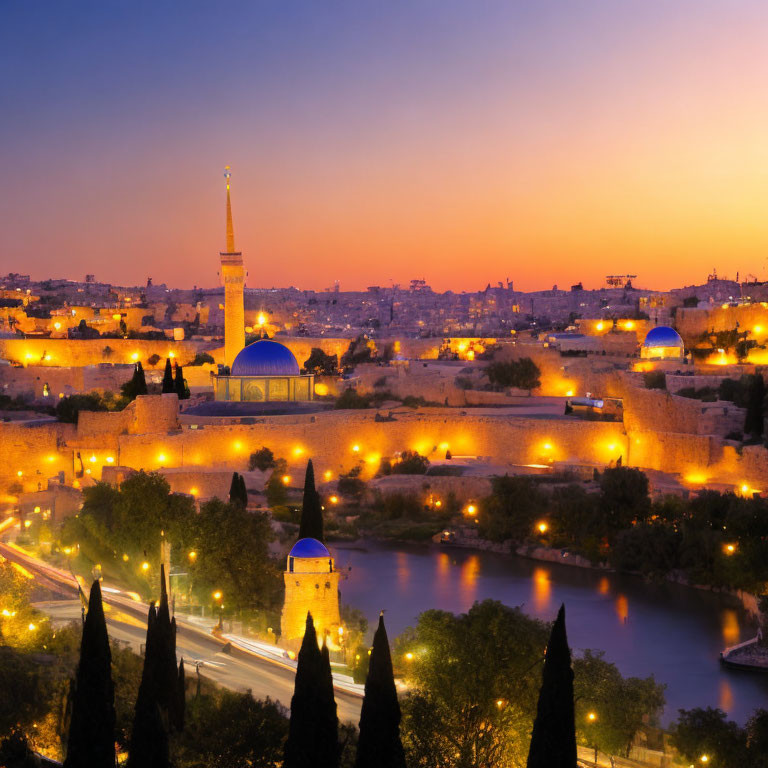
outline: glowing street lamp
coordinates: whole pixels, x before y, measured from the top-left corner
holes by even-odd
[[[548,531],[548,525],[546,522],[542,521],[537,526],[538,531],[543,535],[544,534]]]
[[[141,570],[145,573],[149,571],[150,567],[150,566],[149,562],[145,561],[141,563]]]
[[[414,654],[411,652],[407,652],[405,655],[405,659],[408,661],[412,661],[414,657]]]
[[[197,552],[193,550],[188,553],[188,557],[191,562],[195,561],[197,557]]]
[[[477,514],[477,508],[474,504],[470,504],[466,507],[466,511],[469,516],[473,516]]]

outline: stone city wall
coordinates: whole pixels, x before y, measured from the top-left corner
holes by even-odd
[[[140,360],[145,368],[150,367],[147,361],[155,353],[161,358],[155,366],[162,367],[165,363],[165,358],[172,354],[180,364],[185,365],[190,362],[198,352],[207,351],[212,344],[204,341],[183,341],[161,340],[156,341],[108,338],[86,339],[19,338],[15,339],[0,339],[0,358],[25,365],[71,367],[97,365],[102,363],[127,364]]]
[[[214,465],[242,470],[250,453],[266,445],[278,456],[288,459],[291,475],[303,467],[308,457],[315,459],[318,476],[329,470],[336,476],[362,462],[367,476],[372,476],[378,467],[381,458],[406,449],[416,450],[423,455],[442,458],[448,449],[457,456],[481,456],[496,464],[523,464],[572,459],[603,465],[626,454],[626,440],[621,423],[586,422],[569,419],[543,419],[473,414],[469,411],[422,409],[396,414],[395,421],[375,422],[373,411],[336,411],[308,416],[280,416],[256,418],[253,425],[207,426],[166,435],[136,434],[119,437],[121,464],[153,471],[161,466]]]
[[[66,440],[74,436],[75,426],[51,421],[42,423],[30,424],[11,422],[0,422],[0,486],[6,489],[12,484],[20,484],[24,492],[29,492],[47,488],[49,478],[54,476],[60,471],[65,471],[67,478],[71,478],[72,462],[72,452],[66,448]]]
[[[738,327],[740,331],[749,331],[752,336],[764,342],[768,335],[768,303],[764,302],[733,307],[718,305],[693,308],[677,308],[675,319],[675,327],[687,346],[693,344],[703,333],[733,330]]]
[[[57,366],[61,367],[95,365],[102,363],[128,364],[140,360],[145,368],[149,367],[147,359],[156,353],[162,359],[157,365],[162,368],[166,357],[172,353],[180,364],[187,365],[198,352],[208,352],[219,362],[223,362],[223,348],[204,340],[174,341],[170,339],[157,341],[105,338],[91,339],[41,338],[0,339],[0,357],[24,365]],[[302,367],[314,347],[319,347],[327,354],[342,356],[349,346],[350,338],[296,337],[276,335],[275,340],[289,347]],[[388,344],[393,344],[400,354],[409,359],[436,359],[443,344],[443,338],[415,339],[392,339],[376,339],[375,346],[380,351]],[[468,349],[473,345],[487,346],[496,340],[479,338],[449,338],[449,346],[460,354],[459,347],[464,346]]]
[[[44,385],[48,384],[51,401],[51,405],[55,405],[61,395],[66,396],[78,393],[85,393],[93,391],[108,392],[119,392],[121,387],[133,374],[133,365],[68,367],[40,366],[36,365],[27,367],[9,366],[0,366],[0,385],[3,393],[12,396],[30,396],[36,399],[42,398],[44,394]]]

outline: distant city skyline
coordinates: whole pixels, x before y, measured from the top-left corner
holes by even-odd
[[[0,256],[4,270],[81,280],[86,273],[115,284],[140,285],[149,277],[176,287],[217,286],[218,253],[225,247],[223,166],[231,165],[237,248],[243,252],[249,288],[291,286],[322,291],[338,279],[347,291],[423,278],[436,290],[473,291],[510,278],[518,290],[601,286],[606,273],[637,273],[639,286],[661,290],[704,281],[713,268],[728,278],[768,277],[768,116],[763,89],[768,77],[768,5],[752,0],[739,4],[739,14],[724,2],[619,3],[586,1],[563,4],[502,3],[485,5],[480,15],[472,2],[389,3],[386,9],[346,2],[185,4],[183,12],[153,3],[6,3],[0,15],[0,100],[7,107],[0,122]]]

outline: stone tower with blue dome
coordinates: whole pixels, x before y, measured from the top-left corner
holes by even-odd
[[[340,574],[335,568],[334,559],[325,544],[315,538],[303,538],[298,540],[288,554],[286,569],[284,573],[285,599],[281,619],[281,644],[288,648],[298,647],[304,635],[307,613],[311,611],[319,642],[325,640],[331,650],[338,650],[343,636],[340,632],[341,624],[339,601],[339,586]]]
[[[214,389],[216,401],[237,402],[304,402],[314,400],[314,375],[301,375],[298,362],[292,352],[285,346],[273,340],[262,339],[245,346],[235,357],[228,375],[215,376]]]

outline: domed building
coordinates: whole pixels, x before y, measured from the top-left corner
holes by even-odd
[[[641,357],[645,359],[672,360],[683,360],[685,353],[684,343],[677,331],[668,326],[658,326],[651,329],[647,334],[641,348]]]
[[[340,573],[335,570],[334,559],[325,545],[316,538],[303,538],[298,540],[288,554],[286,571],[284,572],[285,598],[281,619],[281,643],[286,647],[299,646],[304,635],[307,613],[311,612],[319,641],[325,637],[330,649],[337,649],[341,623],[339,604],[339,585]]]
[[[245,346],[237,355],[233,361],[229,375],[219,375],[215,377],[214,388],[216,401],[235,402],[300,402],[313,400],[314,392],[314,375],[301,375],[299,365],[293,353],[285,346],[273,340],[263,339]]]

